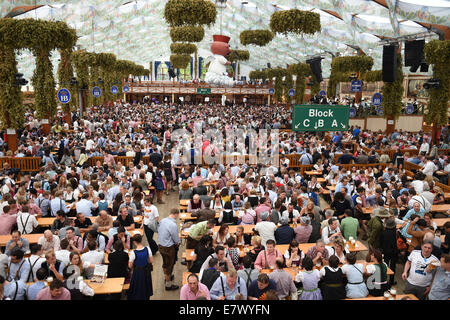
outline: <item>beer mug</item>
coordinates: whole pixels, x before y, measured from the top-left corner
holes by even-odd
[[[431,271],[435,269],[435,268],[440,266],[440,263],[437,261],[433,261],[435,262],[431,262],[430,265],[430,269]]]
[[[396,289],[395,288],[391,288],[390,293],[395,300],[396,298]]]
[[[389,300],[390,296],[390,292],[389,291],[385,291],[384,294],[384,300]]]
[[[47,280],[47,284],[49,287],[52,281],[53,283],[53,277],[48,277]]]

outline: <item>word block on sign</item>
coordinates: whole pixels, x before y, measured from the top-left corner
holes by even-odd
[[[349,127],[349,106],[335,105],[293,105],[292,131],[346,131]]]

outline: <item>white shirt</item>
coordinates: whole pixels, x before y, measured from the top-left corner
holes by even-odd
[[[421,146],[419,152],[425,152],[427,154],[429,151],[429,144],[427,142],[423,142]]]
[[[212,238],[214,240],[220,245],[225,245],[226,241],[231,237],[229,233],[228,232],[224,238],[219,237],[219,233],[218,232],[214,232]]]
[[[329,246],[325,246],[325,247],[327,250],[329,255],[327,256],[331,257],[332,255],[336,255],[340,260],[343,264],[344,263],[346,262],[345,257],[346,254],[349,253],[344,247],[344,249],[341,256],[337,256],[336,252],[334,248],[335,247]]]
[[[79,284],[79,289],[82,294],[86,296],[94,296],[94,290],[87,285],[84,281],[80,281]]]
[[[144,207],[144,225],[146,225],[148,226],[152,220],[155,220],[158,216],[159,218],[159,213],[157,207],[153,205],[149,206],[151,207]]]
[[[25,259],[30,263],[30,271],[32,266],[32,275],[30,274],[30,279],[29,277],[28,282],[32,282],[36,281],[34,279],[36,277],[36,273],[39,268],[41,268],[42,263],[46,261],[46,259],[42,257],[36,255],[32,255],[28,258]],[[32,280],[31,278],[32,276],[33,278]]]
[[[271,239],[275,241],[276,241],[275,238],[274,233],[277,228],[277,227],[273,222],[267,221],[261,221],[263,222],[258,222],[255,227],[255,230],[258,231],[261,237],[261,243],[264,247],[266,244],[267,240]]]
[[[334,230],[330,230],[332,229],[329,226],[325,227],[324,227],[321,232],[322,234],[322,239],[326,245],[330,243],[330,239],[329,237],[333,234],[340,232],[340,230],[339,226]]]
[[[70,263],[70,257],[69,257],[71,252],[67,250],[57,250],[59,251],[55,251],[55,255],[57,260],[62,261],[65,265],[69,265]]]
[[[32,232],[34,228],[38,227],[38,223],[34,215],[32,215],[27,212],[19,212],[17,215],[17,220],[16,218],[18,230],[23,234],[28,234]]]
[[[436,171],[436,167],[434,163],[432,161],[428,161],[423,168],[422,171],[425,175],[433,175],[434,171]]]
[[[417,195],[418,194],[419,194],[423,192],[423,181],[417,180],[415,180],[411,182],[411,184],[415,190]]]
[[[418,202],[419,203],[421,208],[428,212],[431,210],[432,206],[424,196],[418,195],[416,195],[412,197],[408,203],[408,207],[411,209],[412,207],[413,209],[414,203]]]
[[[60,240],[58,236],[54,235],[52,235],[52,239],[53,238],[51,243],[47,241],[45,237],[43,236],[39,238],[38,243],[39,244],[41,245],[44,252],[50,249],[52,249],[55,251],[60,250]]]
[[[293,219],[295,220],[299,218],[300,216],[299,212],[297,211],[299,210],[293,209]],[[289,213],[288,210],[285,210],[284,212],[283,210],[282,217],[287,218],[289,217]]]
[[[374,274],[376,272],[376,268],[374,264],[367,264],[366,267],[366,272],[369,274]],[[384,262],[382,263],[388,268],[387,264]]]
[[[220,178],[220,172],[217,171],[213,174],[211,171],[208,175],[207,180],[212,181],[219,180]]]
[[[95,144],[95,142],[91,139],[90,139],[86,141],[86,150],[88,150],[92,149]]]
[[[295,282],[303,282],[304,278],[304,274],[307,272],[303,271],[300,271],[295,277]],[[315,275],[319,278],[321,277],[319,271],[320,270],[314,269],[313,268],[312,273],[317,274]]]
[[[432,273],[427,273],[425,270],[431,262],[439,261],[435,256],[431,254],[428,258],[423,257],[421,250],[413,250],[409,256],[407,260],[411,262],[411,266],[409,270],[409,275],[407,279],[408,282],[413,285],[423,287],[430,286],[432,278]]]
[[[81,258],[83,262],[88,262],[91,264],[102,264],[104,261],[104,256],[105,256],[104,252],[96,251],[98,250],[92,250],[94,251],[89,251],[81,255]]]

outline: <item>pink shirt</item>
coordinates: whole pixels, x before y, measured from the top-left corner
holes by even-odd
[[[282,256],[280,252],[276,249],[275,249],[272,254],[270,254],[265,250],[261,251],[258,255],[254,264],[255,268],[259,270],[267,268],[266,267],[266,256],[267,258],[267,264],[269,268],[273,268],[276,264],[276,258]]]
[[[270,216],[271,208],[264,204],[256,207],[255,210],[257,218],[257,222],[261,222],[260,214],[263,212],[269,212],[269,216]]]
[[[28,213],[29,213],[33,215],[41,214],[42,213],[42,209],[41,211],[40,207],[33,203],[29,204],[28,205],[28,210],[29,208]]]
[[[50,293],[50,289],[48,286],[40,291],[39,292],[36,297],[36,300],[71,300],[71,295],[69,290],[65,288],[62,288],[62,294],[56,297],[52,297]]]
[[[192,178],[193,187],[197,187],[197,185],[200,181],[204,180],[202,176],[196,176]]]
[[[211,300],[209,291],[206,285],[203,284],[199,282],[198,284],[199,288],[199,289],[196,294],[192,292],[188,284],[183,285],[180,291],[180,300],[196,300],[197,298],[201,296],[201,291],[202,291],[207,294],[206,295],[206,300]]]
[[[17,223],[17,216],[16,214],[10,215],[12,214],[1,214],[0,217],[0,235],[10,235],[11,230],[13,226]]]

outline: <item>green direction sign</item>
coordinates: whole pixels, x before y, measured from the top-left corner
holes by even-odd
[[[294,105],[293,108],[292,131],[346,131],[349,127],[349,106],[335,105]]]
[[[211,94],[211,88],[197,88],[197,94]]]

